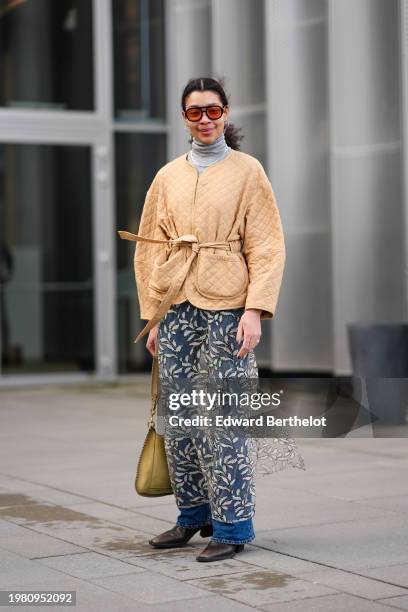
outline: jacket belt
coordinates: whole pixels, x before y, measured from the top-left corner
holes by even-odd
[[[192,250],[191,254],[175,276],[156,311],[152,317],[138,335],[134,339],[135,344],[141,338],[149,332],[151,328],[159,322],[167,312],[174,300],[177,296],[186,278],[193,261],[201,248],[230,248],[230,251],[239,252],[233,248],[234,242],[240,251],[241,241],[240,237],[218,242],[207,242],[199,243],[197,237],[191,234],[186,234],[174,239],[158,239],[148,238],[125,231],[118,231],[119,237],[126,240],[159,243],[163,243],[173,247],[183,245],[190,245]]]

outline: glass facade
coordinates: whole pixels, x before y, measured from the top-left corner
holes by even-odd
[[[114,138],[115,161],[116,227],[137,233],[145,195],[156,172],[166,161],[167,145],[165,131],[158,133],[149,131],[149,126],[165,126],[165,109],[164,4],[162,0],[121,0],[112,2],[114,90],[114,119],[118,130]],[[132,340],[144,325],[140,318],[133,264],[135,243],[118,239],[116,246],[116,293],[118,373],[122,374],[149,369],[151,365],[151,358],[145,347],[145,342],[141,341],[135,345]],[[132,132],[132,124],[137,126],[138,132]]]
[[[4,375],[11,374],[78,371],[92,371],[95,366],[94,343],[94,278],[92,258],[92,223],[91,216],[90,147],[0,144],[0,228],[1,274],[0,283],[2,350],[2,367]]]
[[[165,106],[164,0],[0,0],[0,275],[1,363],[0,384],[77,378],[114,379],[117,375],[150,369],[145,343],[135,344],[131,341],[141,327],[133,267],[134,243],[120,241],[116,230],[122,228],[137,231],[146,192],[155,173],[167,160],[167,132]]]

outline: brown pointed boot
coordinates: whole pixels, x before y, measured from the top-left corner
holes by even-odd
[[[199,531],[202,537],[208,537],[212,535],[213,531],[212,525],[208,525],[201,527],[193,528],[180,526],[176,524],[173,528],[149,540],[150,545],[155,548],[172,548],[184,546],[193,536],[193,535]]]
[[[196,560],[200,562],[209,562],[222,560],[234,557],[236,553],[241,552],[244,548],[244,544],[229,544],[217,542],[211,540],[207,545],[205,549],[196,557]]]

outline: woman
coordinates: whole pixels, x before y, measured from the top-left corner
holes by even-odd
[[[174,391],[187,383],[204,387],[211,378],[237,384],[241,389],[259,377],[253,350],[261,339],[261,320],[274,317],[285,261],[285,247],[280,217],[272,188],[260,162],[253,157],[240,151],[238,130],[228,122],[229,103],[221,83],[211,78],[195,78],[186,84],[181,101],[183,121],[190,135],[191,150],[165,165],[158,171],[146,196],[138,235],[121,232],[121,237],[137,241],[134,263],[142,319],[149,320],[134,341],[149,333],[146,346],[152,356],[157,356],[161,382]],[[266,474],[290,465],[305,469],[303,458],[298,452],[295,443],[286,437],[256,440],[227,428],[189,427],[171,427],[166,416],[165,444],[170,476],[179,514],[174,527],[149,541],[154,548],[171,548],[185,545],[196,532],[212,538],[196,559],[205,563],[232,557],[255,538],[252,520],[255,510],[254,468],[261,465]],[[194,413],[192,402],[183,410],[188,416]]]

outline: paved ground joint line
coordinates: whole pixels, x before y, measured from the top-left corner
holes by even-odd
[[[291,554],[284,553],[258,545],[252,544],[253,548],[258,548],[267,552],[273,552],[281,555],[284,557],[294,558],[306,562],[315,564],[325,568],[332,569],[337,571],[375,581],[405,589],[406,589],[408,593],[408,588],[380,578],[363,575],[357,571],[349,570],[345,568],[341,568],[324,563],[319,561],[315,561]],[[241,562],[256,567],[263,567],[248,560],[243,560],[242,558]],[[373,568],[365,568],[368,569],[376,569],[384,566],[377,566]],[[393,565],[398,567],[402,563],[397,563]],[[303,574],[301,579],[307,579]],[[385,567],[393,567],[388,565]]]

